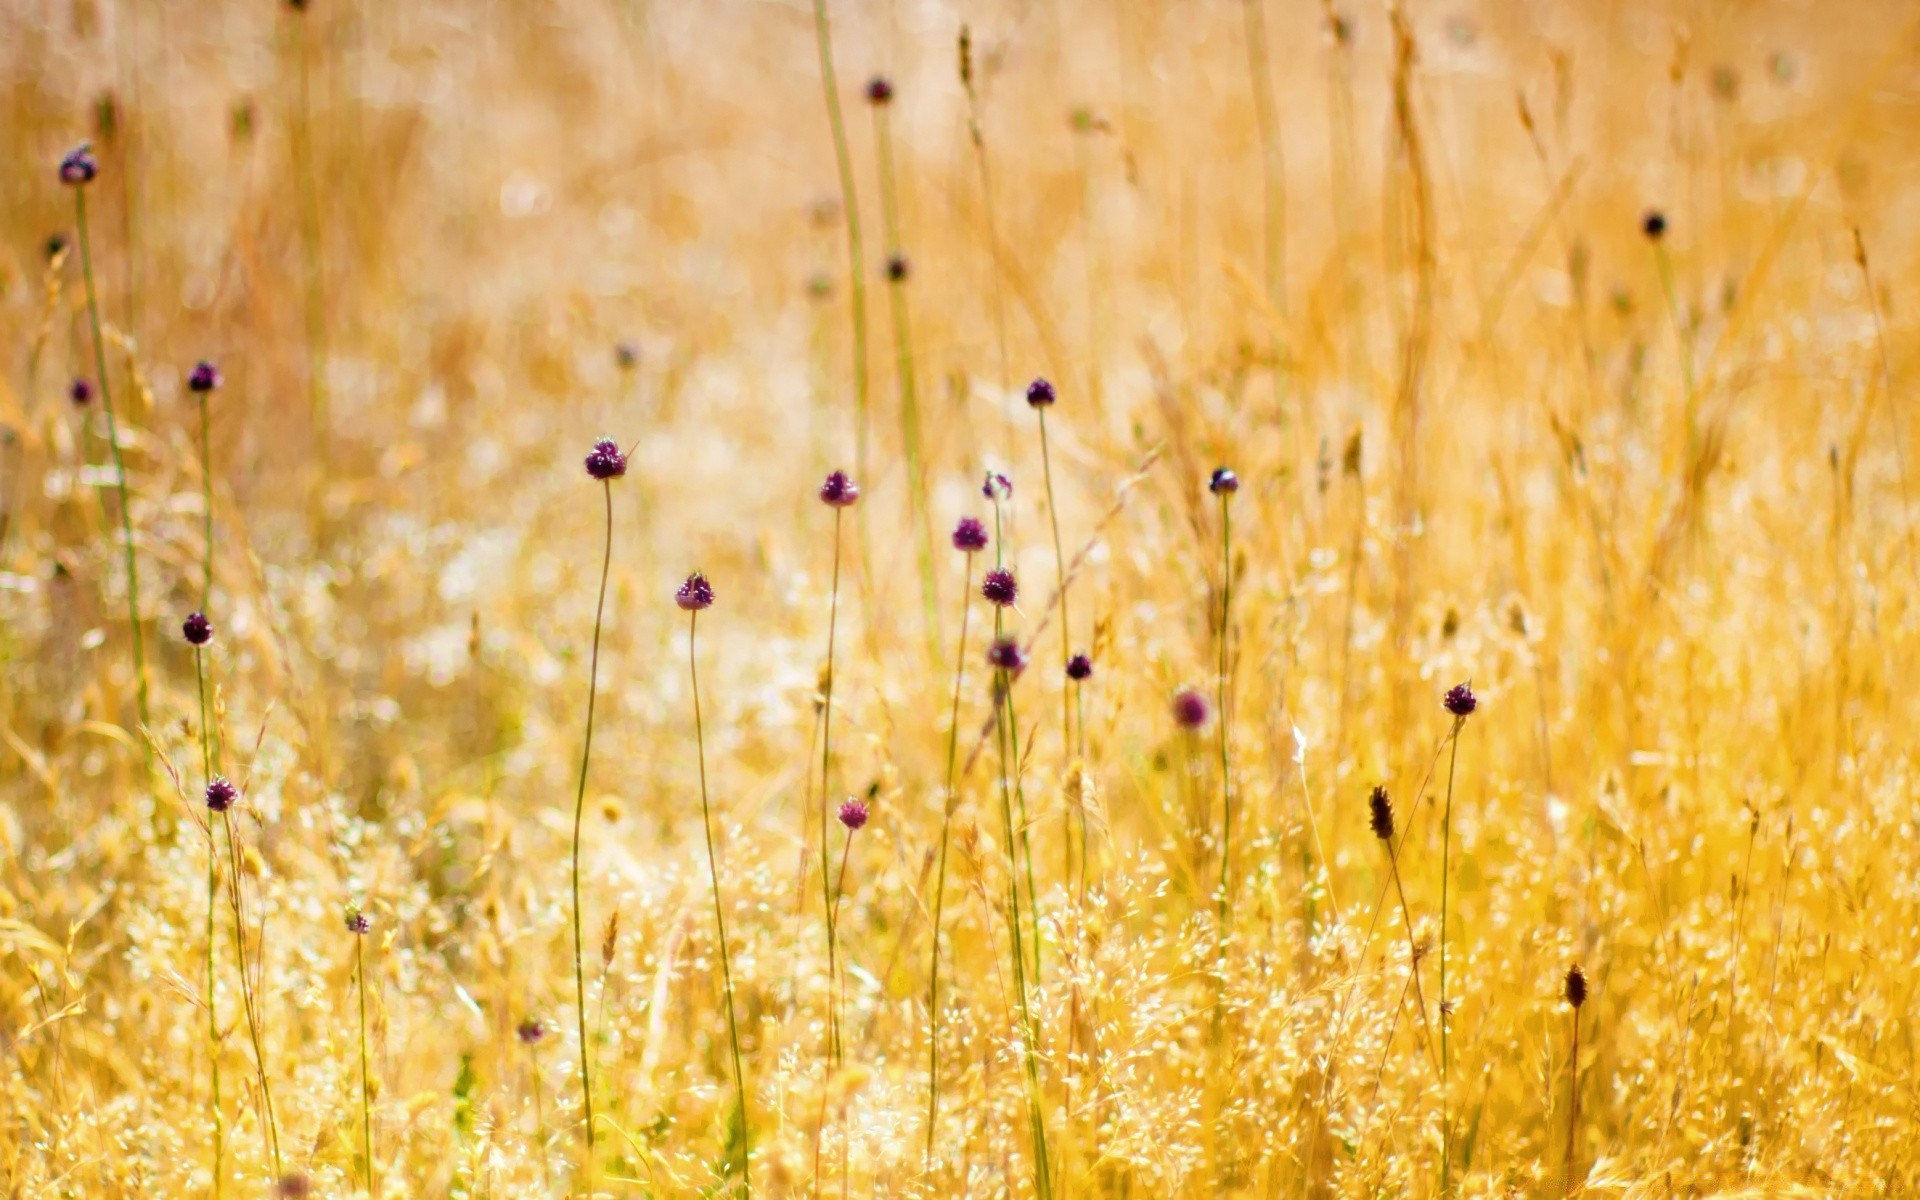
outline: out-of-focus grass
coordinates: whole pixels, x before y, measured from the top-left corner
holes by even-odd
[[[1586,966],[1574,1172],[1588,1196],[1908,1195],[1920,1182],[1914,1111],[1916,707],[1900,683],[1920,670],[1914,433],[1918,46],[1906,6],[1418,5],[1397,23],[1377,6],[1211,3],[904,5],[830,3],[843,105],[886,73],[931,524],[984,515],[983,468],[1013,476],[1008,543],[1036,661],[1017,685],[1044,968],[1031,996],[1055,1192],[1136,1197],[1439,1195],[1443,1140],[1461,1196],[1552,1196],[1567,1190],[1568,965]],[[9,1196],[206,1196],[214,1181],[204,985],[205,847],[194,666],[178,623],[200,600],[203,507],[191,363],[213,358],[214,686],[222,769],[241,786],[242,886],[283,1153],[329,1197],[365,1190],[350,903],[365,907],[374,1141],[382,1196],[531,1196],[583,1188],[567,852],[603,511],[580,458],[603,431],[634,450],[617,506],[584,880],[600,1193],[678,1197],[721,1185],[733,1100],[676,582],[700,568],[720,597],[701,625],[702,710],[754,1132],[752,1183],[762,1194],[1022,1195],[1036,1178],[1008,964],[1006,855],[980,628],[959,707],[961,766],[945,907],[940,1124],[926,1173],[927,966],[953,663],[963,562],[936,550],[938,637],[928,638],[892,353],[872,353],[871,472],[849,523],[834,691],[834,796],[820,796],[818,716],[834,520],[813,490],[857,445],[840,192],[807,4],[246,4],[92,0],[0,11],[0,1175]],[[137,729],[119,518],[101,413],[66,398],[93,364],[77,258],[45,254],[73,217],[53,165],[87,137],[103,167],[87,198],[139,559],[154,727]],[[1233,466],[1233,935],[1217,979],[1218,745],[1174,726],[1173,692],[1218,684],[1219,511],[1204,482]],[[229,1196],[271,1188],[227,909],[218,987]],[[1438,1023],[1442,691],[1470,677],[1482,704],[1460,733],[1449,886],[1450,1137],[1409,964]],[[1051,530],[1026,379],[1058,384],[1048,432],[1076,635],[1093,655],[1083,761],[1066,754]],[[815,821],[872,790],[840,907],[845,1069],[823,1070],[828,998]],[[1366,813],[1377,782],[1398,807],[1412,946]],[[872,123],[847,117],[866,228],[882,228]],[[1263,143],[1246,38],[1263,26],[1274,119]],[[314,209],[299,194],[300,55],[306,55]],[[984,170],[954,56],[968,23]],[[1671,299],[1641,218],[1663,210]],[[1088,824],[1085,900],[1064,856]]]

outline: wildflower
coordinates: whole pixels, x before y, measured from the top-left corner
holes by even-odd
[[[1587,997],[1587,981],[1582,967],[1577,963],[1570,967],[1565,977],[1564,998],[1571,1007],[1577,1010],[1583,1005]]]
[[[992,643],[988,652],[988,659],[991,665],[1010,674],[1018,674],[1027,664],[1027,656],[1015,638],[1008,636],[1003,636]]]
[[[1235,494],[1239,487],[1239,481],[1236,474],[1229,468],[1222,466],[1213,471],[1209,481],[1209,489],[1213,494],[1225,496]]]
[[[301,1172],[292,1172],[282,1176],[278,1181],[276,1187],[277,1195],[285,1200],[302,1200],[311,1195],[312,1187],[310,1177]]]
[[[1447,711],[1456,717],[1463,719],[1475,712],[1478,702],[1477,698],[1468,683],[1460,683],[1449,689],[1443,699],[1443,704]]]
[[[540,1042],[546,1036],[546,1029],[543,1023],[537,1018],[529,1017],[520,1022],[517,1028],[517,1037],[523,1045],[531,1046]]]
[[[869,817],[869,807],[866,801],[859,798],[848,798],[838,808],[838,820],[850,832],[857,831],[865,825]]]
[[[1371,828],[1376,837],[1390,843],[1395,833],[1395,815],[1389,794],[1384,786],[1377,786],[1372,789],[1369,799]]]
[[[860,492],[858,485],[842,470],[835,470],[826,479],[819,489],[819,496],[823,503],[835,508],[845,508],[853,506],[859,498]]]
[[[616,364],[623,372],[632,370],[638,365],[640,353],[638,346],[630,341],[620,341],[615,347],[615,358]]]
[[[208,393],[218,388],[222,382],[222,377],[216,366],[209,361],[201,360],[192,370],[188,379],[188,388],[193,393]]]
[[[1650,210],[1645,214],[1642,224],[1643,233],[1650,241],[1659,242],[1666,231],[1667,222],[1663,213],[1658,210]]]
[[[1010,499],[1013,493],[1013,485],[1006,475],[988,470],[982,489],[983,496],[990,500],[1003,501]]]
[[[595,443],[590,453],[585,459],[585,467],[589,475],[596,480],[606,481],[623,476],[627,469],[627,460],[617,443],[610,439],[603,438]]]
[[[886,265],[886,274],[889,281],[897,283],[905,281],[909,275],[910,267],[908,260],[903,254],[895,253],[889,256]]]
[[[344,926],[348,932],[358,935],[364,935],[370,932],[371,925],[368,916],[362,911],[356,907],[349,907],[346,911],[344,918]]]
[[[1188,730],[1197,730],[1205,726],[1211,715],[1210,705],[1205,696],[1196,689],[1186,688],[1178,692],[1173,700],[1172,711],[1177,724]]]
[[[88,379],[82,377],[73,379],[69,392],[70,399],[75,405],[83,406],[89,403],[93,395],[93,386]]]
[[[952,543],[955,549],[969,554],[984,550],[989,542],[988,535],[983,524],[977,519],[970,517],[963,517],[957,522],[952,535]]]
[[[893,88],[889,80],[884,77],[876,76],[867,84],[865,93],[868,100],[871,104],[878,106],[889,104],[893,97]]]
[[[1093,672],[1093,665],[1088,655],[1082,653],[1073,655],[1066,664],[1065,671],[1069,679],[1080,682],[1090,678]]]
[[[1044,378],[1036,378],[1028,387],[1026,395],[1029,405],[1036,408],[1050,406],[1056,402],[1056,391],[1051,382]]]
[[[714,601],[714,592],[709,582],[701,572],[694,572],[676,592],[675,599],[676,603],[683,611],[696,612],[710,607]]]
[[[1018,585],[1013,573],[1009,568],[997,567],[987,571],[983,579],[981,590],[983,597],[998,606],[1005,607],[1013,605],[1018,597]]]
[[[237,789],[223,776],[215,776],[208,784],[205,790],[206,805],[211,811],[223,813],[229,810],[237,798]]]
[[[210,620],[201,612],[193,612],[184,620],[182,629],[185,640],[196,647],[206,645],[214,635]]]
[[[82,143],[63,158],[59,166],[59,179],[62,184],[70,186],[83,186],[93,181],[98,173],[97,163],[91,152],[90,144]]]

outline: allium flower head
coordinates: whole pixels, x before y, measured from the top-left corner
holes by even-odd
[[[865,800],[851,796],[838,807],[838,819],[843,826],[850,831],[857,831],[865,825],[869,817],[869,806]]]
[[[1237,475],[1229,468],[1222,466],[1214,470],[1209,481],[1209,490],[1216,495],[1231,495],[1237,492],[1239,485]]]
[[[606,481],[623,476],[627,469],[627,457],[616,442],[611,439],[603,438],[595,443],[585,462],[585,467],[589,475],[596,480]]]
[[[1395,816],[1390,797],[1384,786],[1377,786],[1372,789],[1369,799],[1371,829],[1378,839],[1390,842],[1395,832]]]
[[[1065,671],[1068,678],[1076,682],[1080,682],[1090,678],[1093,672],[1093,665],[1089,656],[1083,653],[1072,655],[1066,664]]]
[[[1186,730],[1198,730],[1206,725],[1211,715],[1210,705],[1205,696],[1196,689],[1184,688],[1175,695],[1172,706],[1173,715],[1177,724]]]
[[[208,784],[205,790],[206,805],[211,811],[224,813],[229,810],[237,798],[237,789],[223,776],[215,776]]]
[[[957,522],[952,535],[952,543],[955,549],[971,554],[985,549],[989,543],[988,534],[983,524],[977,519],[970,517],[963,517]]]
[[[276,1186],[277,1195],[284,1200],[303,1200],[312,1194],[312,1185],[309,1176],[302,1172],[291,1172],[280,1177]]]
[[[1036,408],[1050,406],[1056,402],[1056,391],[1051,382],[1044,378],[1036,378],[1029,385],[1026,394],[1028,404]]]
[[[1016,639],[1010,636],[1003,636],[995,640],[990,646],[988,652],[988,661],[994,667],[1012,674],[1018,674],[1027,664],[1027,657]]]
[[[218,388],[222,382],[222,377],[216,366],[211,361],[201,360],[192,370],[188,379],[188,388],[193,393],[208,393]]]
[[[521,1043],[528,1046],[535,1045],[543,1039],[546,1033],[546,1029],[543,1023],[537,1018],[529,1017],[520,1022],[517,1028],[517,1035]]]
[[[83,377],[77,377],[72,382],[69,393],[72,403],[81,406],[88,404],[91,400],[93,395],[93,387],[90,381]]]
[[[1464,682],[1451,687],[1443,696],[1443,705],[1448,712],[1458,718],[1464,718],[1474,713],[1478,705],[1478,701],[1469,684]]]
[[[1005,607],[1013,605],[1018,598],[1018,585],[1013,573],[1009,568],[997,567],[987,571],[983,579],[981,590],[983,597],[998,606]]]
[[[1577,1010],[1583,1005],[1587,997],[1588,987],[1584,972],[1580,965],[1576,963],[1566,973],[1564,988],[1564,997],[1569,1005]]]
[[[903,254],[893,253],[886,261],[886,274],[889,281],[897,283],[906,281],[910,273],[910,265],[908,260]]]
[[[1643,218],[1642,229],[1644,234],[1649,240],[1657,242],[1663,237],[1667,227],[1667,222],[1663,213],[1658,210],[1649,210]]]
[[[1000,501],[1009,500],[1013,493],[1013,485],[1006,475],[988,470],[982,488],[982,495],[989,500]]]
[[[203,612],[193,612],[183,622],[182,629],[185,640],[193,646],[202,646],[210,642],[213,635],[211,623]]]
[[[845,508],[853,506],[859,500],[860,492],[858,485],[843,470],[835,470],[828,476],[819,489],[819,496],[823,503],[835,508]]]
[[[363,911],[356,907],[349,907],[346,911],[344,917],[344,926],[348,932],[358,935],[364,935],[370,932],[371,925],[370,919]]]
[[[867,83],[865,94],[869,102],[877,106],[889,104],[893,97],[893,88],[889,80],[881,76],[876,76]]]
[[[676,604],[683,610],[691,612],[701,611],[711,606],[714,601],[714,593],[711,585],[702,573],[696,572],[689,576],[676,593],[675,598]]]
[[[98,174],[98,167],[89,144],[82,143],[67,154],[59,164],[59,179],[62,184],[70,186],[83,186],[93,181]]]

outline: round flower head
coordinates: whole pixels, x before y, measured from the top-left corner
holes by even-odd
[[[311,1179],[303,1172],[291,1172],[280,1177],[276,1185],[277,1195],[285,1200],[303,1200],[312,1194]]]
[[[983,579],[981,590],[983,597],[998,606],[1005,607],[1013,605],[1018,598],[1018,587],[1016,579],[1012,571],[1005,568],[998,567],[988,570]]]
[[[991,471],[987,471],[981,492],[988,500],[1003,501],[1010,499],[1013,493],[1013,485],[1006,475]]]
[[[91,401],[93,394],[93,386],[88,379],[82,377],[73,379],[69,392],[72,403],[78,406],[84,406]]]
[[[1056,402],[1056,391],[1051,382],[1044,378],[1036,378],[1028,386],[1026,396],[1029,405],[1036,408],[1050,406]]]
[[[188,379],[188,388],[192,393],[208,393],[219,387],[222,382],[221,374],[213,363],[202,360],[192,370]]]
[[[585,461],[585,467],[589,475],[596,480],[606,481],[623,476],[627,469],[627,458],[615,441],[604,438],[596,442]]]
[[[1216,495],[1231,495],[1237,492],[1239,485],[1237,475],[1229,468],[1222,466],[1214,470],[1209,481],[1209,490]]]
[[[885,77],[875,76],[867,85],[865,94],[869,102],[877,106],[889,104],[893,97],[893,88],[890,82]]]
[[[835,508],[847,508],[853,506],[859,498],[860,492],[858,485],[842,470],[835,470],[828,476],[819,489],[819,496],[823,503]]]
[[[842,803],[838,810],[838,818],[841,824],[851,832],[860,830],[866,823],[869,817],[869,806],[864,800],[857,798],[849,798]]]
[[[886,274],[889,281],[897,283],[905,281],[910,273],[910,266],[906,257],[898,253],[889,256],[886,265]]]
[[[1369,799],[1371,829],[1377,838],[1390,842],[1395,832],[1395,816],[1390,797],[1384,786],[1376,786],[1371,793]]]
[[[1066,664],[1065,671],[1068,678],[1076,682],[1081,682],[1091,677],[1093,670],[1093,665],[1089,656],[1083,653],[1072,655]]]
[[[988,652],[988,660],[991,665],[1010,674],[1017,674],[1027,665],[1027,657],[1016,639],[1010,636],[1003,636],[995,640],[990,646]]]
[[[710,607],[714,601],[714,592],[709,582],[702,573],[696,572],[689,576],[676,593],[675,598],[676,603],[683,611],[696,612]]]
[[[208,784],[205,790],[206,805],[211,811],[224,813],[229,810],[237,798],[237,789],[223,776],[215,776]]]
[[[1210,705],[1205,696],[1193,688],[1185,688],[1178,692],[1173,699],[1172,712],[1177,724],[1188,730],[1197,730],[1205,726],[1211,715]]]
[[[955,549],[969,554],[984,550],[989,544],[988,534],[983,524],[977,519],[970,517],[963,517],[957,522],[952,535],[952,543]]]
[[[59,166],[59,179],[62,184],[70,186],[83,186],[93,181],[97,175],[98,168],[89,144],[82,143],[63,158]]]
[[[1464,718],[1475,712],[1478,702],[1477,698],[1468,683],[1460,683],[1449,689],[1443,697],[1443,705],[1447,711],[1457,718]]]
[[[1588,986],[1584,972],[1580,965],[1576,963],[1566,973],[1564,988],[1564,997],[1569,1005],[1577,1010],[1583,1005],[1587,997]]]
[[[1665,235],[1667,224],[1666,219],[1663,213],[1657,210],[1650,210],[1643,218],[1642,229],[1645,236],[1652,241],[1658,241]]]
[[[204,613],[194,611],[184,620],[182,629],[185,640],[196,647],[203,646],[212,640],[213,632],[211,623]]]
[[[623,370],[632,370],[638,365],[640,352],[637,345],[629,341],[622,341],[615,346],[615,360],[618,367]]]
[[[345,913],[344,926],[348,932],[358,935],[364,935],[370,932],[371,925],[370,920],[365,913],[357,908],[349,907]]]
[[[528,1046],[535,1045],[543,1039],[546,1033],[546,1029],[542,1022],[536,1018],[529,1017],[520,1022],[517,1028],[517,1035],[521,1043]]]

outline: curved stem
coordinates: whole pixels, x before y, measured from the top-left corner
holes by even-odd
[[[582,820],[592,741],[597,683],[597,667],[613,535],[613,516],[610,481],[602,481],[606,515],[603,560],[592,643],[586,726],[573,821],[571,860],[572,919],[574,939],[573,961],[576,984],[576,1001],[588,1161],[585,1168],[591,1174],[595,1134],[590,1066],[591,1059],[587,1037],[583,960],[584,946],[581,913],[580,869]]]
[[[955,806],[954,778],[957,758],[958,710],[963,680],[972,587],[971,554],[966,557],[965,582],[962,595],[963,614],[957,657],[950,721],[950,728],[934,909],[932,958],[929,989],[929,1092],[926,1143],[923,1171],[931,1175],[937,1121],[940,1017],[939,994],[940,946],[951,819]]]
[[[838,97],[825,0],[814,0],[816,34],[824,89],[833,140],[848,234],[856,409],[856,468],[859,479],[868,479],[868,415],[869,397],[864,260],[851,159]]]
[[[277,1121],[265,1061],[258,995],[247,967],[243,911],[240,887],[241,865],[233,823],[232,810],[228,809],[222,815],[226,830],[229,855],[229,881],[230,901],[233,912],[235,946],[242,986],[243,1003],[251,1042],[254,1051],[264,1110],[269,1153],[273,1162],[276,1179],[284,1173],[278,1134]]]
[[[699,695],[696,646],[697,611],[690,612],[689,641],[689,661],[696,729],[696,737],[704,828],[725,994],[729,1039],[737,1091],[742,1147],[741,1169],[745,1196],[751,1196],[750,1167],[751,1141],[747,1096],[735,1012],[735,997],[717,866],[708,788],[704,760],[704,738]]]

